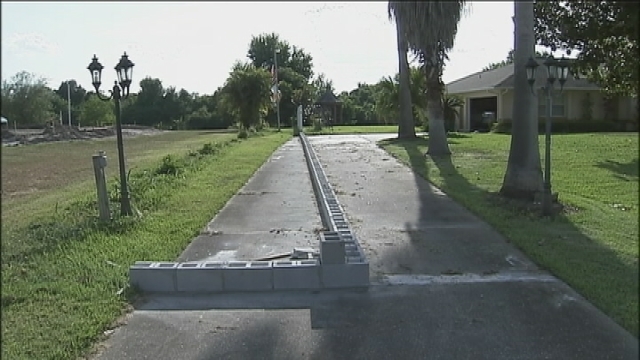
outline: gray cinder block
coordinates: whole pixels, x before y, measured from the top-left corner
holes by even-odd
[[[273,289],[273,278],[272,263],[269,261],[256,261],[252,262],[242,261],[235,261],[227,263],[223,273],[224,279],[224,291],[261,291]]]
[[[316,289],[320,288],[320,267],[317,260],[302,260],[300,261],[277,261],[273,262],[273,279],[274,289]]]
[[[195,263],[181,263],[176,270],[176,289],[180,292],[220,292],[224,290],[223,281],[224,262],[197,262]]]
[[[342,240],[339,234],[335,232],[324,232],[320,234],[320,258],[322,264],[345,264],[345,244]]]
[[[326,288],[338,288],[361,287],[369,287],[369,264],[366,262],[361,262],[359,263],[335,264],[321,264],[321,276],[322,286]]]
[[[129,268],[130,285],[138,287],[141,291],[148,292],[172,292],[176,290],[176,273],[177,263],[167,262],[156,262],[152,263],[146,262],[137,262]]]

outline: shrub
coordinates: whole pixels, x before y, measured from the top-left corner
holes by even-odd
[[[211,143],[207,143],[203,145],[203,146],[199,151],[198,149],[199,154],[203,155],[207,155],[215,153],[216,150]]]
[[[248,131],[243,126],[239,131],[237,136],[239,140],[240,139],[247,139],[249,135]]]
[[[156,174],[163,175],[177,175],[183,171],[185,164],[172,155],[167,155],[162,159],[162,163],[160,165],[156,170]]]
[[[631,129],[619,124],[627,124],[624,122],[616,122],[601,120],[577,120],[561,118],[562,119],[553,119],[552,124],[552,133],[577,133],[600,132],[605,132],[628,131]],[[501,119],[492,125],[491,131],[496,133],[511,134],[512,123],[511,119]],[[541,134],[545,132],[546,120],[541,118],[538,124],[538,132]]]

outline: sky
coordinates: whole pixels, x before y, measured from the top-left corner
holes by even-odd
[[[134,64],[132,92],[139,91],[139,81],[146,77],[159,78],[165,88],[171,86],[202,94],[210,94],[223,85],[234,63],[239,60],[245,60],[251,38],[262,33],[277,33],[281,39],[304,50],[313,57],[314,74],[324,73],[332,81],[337,92],[353,90],[360,83],[376,84],[381,78],[397,74],[398,66],[395,26],[387,17],[387,1],[367,2],[139,2],[13,2],[1,1],[1,73],[3,82],[22,70],[46,79],[49,86],[57,89],[63,81],[74,79],[87,90],[92,89],[90,74],[86,68],[95,53],[104,67],[102,78],[103,88],[116,79],[114,67],[125,50]],[[471,2],[460,23],[455,41],[443,74],[443,81],[447,83],[478,71],[490,63],[504,60],[513,45],[513,2],[479,2]]]

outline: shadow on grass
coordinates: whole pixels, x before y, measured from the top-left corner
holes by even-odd
[[[637,158],[627,163],[622,163],[617,161],[609,160],[604,161],[597,164],[594,166],[604,169],[609,170],[620,178],[626,176],[638,178],[639,174],[639,159]],[[628,178],[624,180],[629,180]]]
[[[638,332],[637,312],[638,294],[638,268],[622,261],[617,253],[595,241],[572,223],[565,212],[561,212],[552,220],[540,218],[538,207],[518,201],[507,199],[496,193],[490,192],[473,184],[458,171],[450,156],[431,158],[441,174],[443,181],[439,188],[455,201],[461,204],[473,213],[502,233],[540,267],[550,271],[571,286],[582,295],[637,336]],[[389,143],[400,147],[407,153],[410,165],[413,170],[418,189],[426,189],[420,184],[428,179],[429,169],[425,152],[429,139],[417,139],[409,141],[389,141]],[[609,164],[612,171],[633,176],[634,170],[637,177],[637,159],[630,164]],[[435,204],[423,201],[429,197],[422,197],[420,217],[429,216]],[[483,242],[488,239],[478,238]]]

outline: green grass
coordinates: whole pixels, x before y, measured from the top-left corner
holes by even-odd
[[[147,160],[130,161],[137,164],[130,179],[135,206],[144,213],[140,218],[117,218],[109,225],[100,224],[96,219],[94,188],[84,189],[80,180],[64,189],[68,200],[54,213],[58,190],[42,191],[48,200],[38,204],[46,209],[35,216],[21,217],[20,213],[3,214],[2,259],[2,357],[9,359],[70,359],[85,355],[127,308],[134,294],[128,288],[127,266],[138,260],[174,260],[203,227],[245,183],[277,147],[292,136],[283,132],[254,137],[247,140],[237,140],[221,135],[206,135],[206,140],[195,133],[170,135],[182,138],[180,145],[166,143],[173,153],[169,158],[161,147],[159,151],[161,158],[149,152]],[[145,137],[140,146],[153,152],[155,137]],[[25,211],[34,200],[15,201],[13,208]],[[67,147],[71,144],[48,144],[47,151],[58,151],[55,145]],[[14,222],[10,231],[4,228],[7,219]],[[114,181],[110,181],[111,196],[115,196]],[[117,203],[112,203],[112,208],[117,209]]]
[[[325,127],[320,131],[314,131],[312,126],[306,126],[304,129],[305,134],[310,135],[320,135],[343,134],[354,134],[377,133],[398,133],[398,125],[377,125],[365,126],[337,125],[332,128]],[[423,130],[416,128],[416,133]]]
[[[492,225],[543,268],[547,269],[566,282],[634,335],[638,336],[638,139],[637,134],[594,134],[554,135],[552,151],[552,190],[559,193],[560,202],[572,206],[573,210],[562,214],[553,220],[544,219],[494,195],[500,188],[506,168],[510,142],[510,136],[491,134],[458,134],[450,137],[451,157],[437,160],[425,156],[428,140],[423,138],[408,141],[386,140],[379,144],[391,154],[413,168],[416,172],[444,191],[452,198]],[[542,157],[544,139],[540,137]]]

